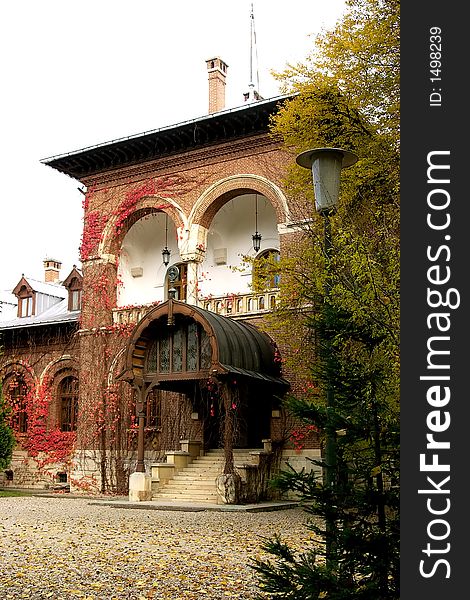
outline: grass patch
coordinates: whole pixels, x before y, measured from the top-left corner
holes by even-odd
[[[13,490],[0,490],[0,498],[5,497],[12,497],[25,496],[29,496],[33,495],[31,493],[27,491]]]

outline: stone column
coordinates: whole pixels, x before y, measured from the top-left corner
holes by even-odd
[[[180,242],[179,245],[180,256],[183,262],[187,264],[187,277],[186,302],[191,305],[198,305],[198,265],[203,262],[205,257],[207,240],[207,234],[208,230],[204,227],[198,224],[193,224],[190,229],[185,232],[186,234]]]

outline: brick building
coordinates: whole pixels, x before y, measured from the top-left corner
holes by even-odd
[[[74,489],[125,491],[130,482],[130,497],[140,499],[163,493],[186,495],[216,501],[258,500],[267,496],[266,478],[287,458],[295,464],[309,464],[304,458],[318,455],[318,439],[311,438],[302,452],[295,452],[289,442],[289,424],[278,399],[290,388],[295,388],[295,374],[281,373],[281,358],[288,350],[259,328],[265,315],[277,304],[279,278],[273,277],[265,293],[254,293],[250,283],[259,258],[283,254],[298,232],[282,181],[291,157],[268,131],[269,119],[286,97],[263,100],[257,94],[237,109],[224,109],[227,65],[218,57],[207,61],[209,84],[209,114],[197,119],[43,161],[46,165],[79,181],[86,188],[84,226],[81,247],[82,270],[74,269],[63,282],[59,282],[60,261],[45,259],[45,282],[35,282],[23,277],[12,292],[18,301],[17,318],[0,323],[4,353],[0,360],[0,370],[6,399],[16,407],[15,425],[20,440],[12,467],[13,483],[26,468],[20,459],[36,453],[36,462],[54,446],[53,430],[63,434],[56,439],[71,451],[44,466],[55,483],[66,481]],[[198,497],[194,481],[186,478],[183,491],[175,485],[185,468],[198,465],[203,457],[212,457],[214,473],[224,471]],[[49,434],[49,447],[27,443],[32,427]],[[27,414],[35,402],[48,409],[40,419]],[[236,483],[235,496],[229,485]]]

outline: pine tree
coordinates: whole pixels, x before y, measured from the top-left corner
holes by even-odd
[[[271,598],[301,599],[326,598],[330,600],[361,599],[382,600],[399,597],[399,434],[397,422],[390,414],[389,407],[381,401],[388,379],[388,369],[377,350],[383,340],[375,338],[369,330],[353,326],[351,316],[330,306],[316,319],[315,326],[321,340],[315,374],[322,388],[334,380],[334,403],[327,408],[320,400],[291,397],[287,400],[287,408],[300,419],[324,429],[331,426],[335,436],[336,460],[333,466],[318,462],[322,467],[332,469],[331,486],[318,478],[314,472],[283,471],[274,483],[280,491],[294,490],[299,494],[305,509],[312,518],[308,527],[321,542],[297,556],[278,538],[265,541],[264,548],[275,560],[257,560],[254,567],[260,576],[263,591],[271,594]]]

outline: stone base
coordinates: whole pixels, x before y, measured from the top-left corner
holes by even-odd
[[[236,474],[221,474],[216,478],[217,492],[221,503],[226,504],[236,504],[239,502],[240,492],[240,477]]]
[[[152,496],[152,492],[151,483],[152,481],[151,476],[141,472],[135,472],[130,475],[129,480],[129,501],[134,502],[151,500]]]

